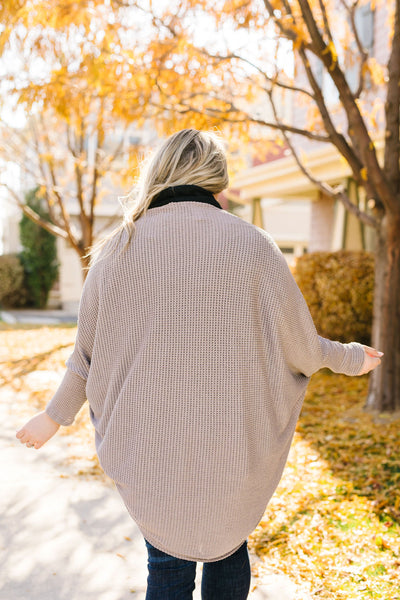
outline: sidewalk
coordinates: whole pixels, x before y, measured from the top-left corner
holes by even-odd
[[[9,324],[15,324],[19,323],[26,324],[39,324],[48,325],[64,323],[77,323],[77,314],[71,311],[59,310],[20,309],[0,310],[0,318],[5,322]]]
[[[114,487],[90,476],[77,475],[73,437],[58,435],[39,451],[28,449],[16,440],[15,431],[23,424],[13,411],[14,398],[8,389],[0,391],[0,418],[3,426],[0,435],[0,484],[2,492],[0,500],[0,600],[144,600],[147,571],[145,547],[140,532],[128,515]],[[253,578],[249,600],[294,600],[294,586],[288,579],[273,575],[262,582]],[[194,600],[200,600],[201,565],[199,564]],[[257,561],[258,557],[252,556],[252,561]]]

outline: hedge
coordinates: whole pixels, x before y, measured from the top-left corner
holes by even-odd
[[[24,286],[24,269],[17,254],[0,255],[0,302],[4,307],[19,306],[21,302],[23,304],[26,297]]]
[[[342,250],[335,252],[316,252],[304,255],[298,258],[294,271],[294,275],[307,303],[319,334],[330,339],[344,342],[357,341],[370,345],[372,318],[374,278],[374,259],[373,254],[363,251],[352,251]]]
[[[50,291],[58,275],[57,250],[55,237],[23,214],[19,225],[22,248],[20,258],[24,271],[24,281],[27,292],[27,304],[36,308],[45,308]],[[45,220],[49,220],[49,215],[46,209],[44,200],[40,196],[38,187],[25,194],[26,204]]]

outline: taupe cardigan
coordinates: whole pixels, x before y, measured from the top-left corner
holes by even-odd
[[[85,283],[80,304],[77,338],[64,380],[46,410],[61,425],[70,424],[87,397],[96,434],[96,446],[102,468],[115,482],[129,512],[145,536],[156,548],[187,560],[214,561],[232,554],[256,527],[282,475],[309,377],[323,366],[353,376],[361,370],[364,354],[361,344],[341,344],[318,336],[305,302],[279,249],[268,234],[206,201],[176,188],[171,202],[149,210],[136,223],[136,233],[126,253],[117,252],[92,266]]]

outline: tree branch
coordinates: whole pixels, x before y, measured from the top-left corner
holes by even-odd
[[[362,161],[343,135],[338,132],[332,120],[321,89],[316,80],[307,56],[305,50],[300,48],[299,55],[302,61],[310,85],[314,92],[314,98],[323,121],[326,130],[332,142],[338,150],[341,155],[346,159],[352,171],[354,178],[358,185],[364,186],[367,192],[369,198],[376,198],[377,194],[375,189],[371,182],[363,180],[361,173],[363,166]]]
[[[99,169],[104,169],[104,164],[107,168],[110,167],[115,160],[123,153],[124,143],[124,137],[121,137],[114,151],[103,159],[103,160],[99,165]]]
[[[354,98],[359,98],[364,88],[364,83],[365,79],[364,74],[364,67],[368,59],[369,54],[363,46],[360,39],[357,29],[355,21],[355,13],[359,4],[358,0],[349,7],[345,1],[346,0],[340,0],[340,2],[347,12],[348,13],[354,38],[361,58],[359,70],[359,82],[357,90],[354,94]]]
[[[42,176],[44,184],[46,201],[49,214],[51,220],[56,226],[60,227],[60,223],[59,223],[57,218],[53,207],[53,203],[50,197],[49,190],[50,186],[48,184],[47,177],[43,161],[41,156],[41,152],[38,138],[36,134],[36,130],[31,121],[31,129],[33,136],[33,141],[38,162],[39,170]]]
[[[301,160],[298,153],[286,132],[282,132],[284,138],[300,170],[314,185],[324,193],[335,199],[340,200],[345,206],[348,211],[356,215],[358,219],[367,225],[376,228],[378,227],[378,222],[370,215],[360,210],[356,205],[352,203],[342,187],[333,188],[328,184],[319,180],[313,176],[311,172],[304,164]],[[274,118],[277,119],[277,112],[271,91],[270,98],[271,106],[274,114]]]
[[[84,147],[84,135],[83,118],[80,121],[80,129],[78,141],[78,152],[74,156],[74,166],[76,181],[76,195],[78,202],[80,210],[80,219],[86,223],[87,217],[85,210],[83,194],[83,188],[82,173],[79,161],[82,159]]]
[[[298,52],[304,66],[309,83],[313,92],[311,96],[315,102],[321,115],[325,128],[330,139],[347,161],[358,184],[365,185],[361,177],[362,164],[359,158],[344,136],[338,132],[332,120],[329,112],[321,89],[317,82],[307,56],[306,51],[304,46],[300,46]],[[312,16],[308,18],[312,25],[309,29],[310,35],[314,34],[323,48],[327,47]],[[324,24],[328,37],[333,45],[332,36],[325,7],[322,0],[319,0],[320,7],[323,15]],[[366,191],[371,197],[376,198],[376,190],[367,182],[370,189]],[[285,2],[286,9],[295,24],[295,21],[290,6]],[[321,50],[322,55],[326,50]]]
[[[69,216],[67,212],[62,198],[58,191],[57,183],[53,166],[51,160],[47,164],[49,169],[51,185],[51,189],[57,201],[58,206],[60,210],[64,225],[65,230],[72,245],[78,250],[80,250],[80,245],[78,241],[73,234],[71,229]],[[43,115],[41,115],[41,123],[44,134],[48,152],[50,153],[50,146],[45,127],[43,120]]]
[[[96,238],[98,237],[104,232],[114,223],[118,220],[120,223],[121,219],[121,215],[117,213],[113,214],[115,215],[110,216],[106,223],[97,231],[96,232]]]
[[[309,91],[297,86],[291,85],[280,81],[275,77],[271,77],[267,75],[264,70],[248,59],[237,54],[233,53],[226,55],[222,56],[209,53],[204,49],[197,49],[200,53],[219,62],[229,61],[235,59],[244,62],[255,69],[268,83],[272,83],[277,86],[287,90],[307,95],[308,97],[313,98],[313,94]],[[266,91],[264,87],[263,89]]]
[[[64,230],[49,222],[40,217],[37,213],[26,204],[20,200],[18,195],[9,185],[4,183],[0,183],[1,186],[5,187],[8,191],[13,197],[16,203],[26,216],[27,216],[34,222],[42,227],[50,233],[69,241],[69,236]]]
[[[264,4],[270,16],[278,28],[284,36],[286,38],[290,40],[296,44],[299,40],[299,34],[287,27],[285,27],[278,17],[275,14],[274,8],[269,0],[264,0]]]
[[[262,125],[269,128],[280,131],[285,131],[297,134],[311,140],[326,143],[331,143],[330,137],[318,134],[299,128],[282,123],[278,123],[254,117],[241,111],[232,104],[229,111],[244,116],[236,118],[229,116],[223,116],[227,114],[226,110],[209,107],[203,107],[199,109],[191,105],[186,105],[183,99],[179,104],[185,108],[181,109],[176,106],[167,106],[164,104],[160,104],[153,101],[149,103],[156,108],[163,110],[185,114],[192,112],[196,114],[204,114],[221,119],[229,123],[252,123]],[[219,100],[219,98],[213,98]]]
[[[327,34],[329,41],[329,42],[333,43],[333,39],[330,27],[326,9],[325,5],[323,1],[324,0],[319,0],[319,4],[323,19],[325,31]]]
[[[382,202],[388,212],[395,212],[398,208],[391,186],[379,164],[374,144],[368,132],[365,121],[362,116],[342,70],[339,65],[334,49],[324,43],[313,16],[308,0],[298,0],[302,15],[314,44],[312,50],[324,64],[331,76],[339,93],[340,99],[347,116],[349,127],[348,131],[354,147],[359,149],[360,157],[364,165],[364,180],[368,185],[369,181],[379,193],[379,197],[374,200]],[[396,0],[397,4],[400,0]]]
[[[12,161],[19,166],[22,172],[29,175],[39,185],[44,188],[45,199],[51,222],[57,227],[62,229],[63,225],[56,215],[53,206],[53,202],[50,196],[51,191],[51,184],[49,184],[41,154],[39,142],[34,128],[31,121],[30,127],[33,143],[25,136],[23,131],[16,129],[13,130],[13,134],[20,140],[22,146],[18,147],[13,143],[8,141],[4,148],[5,153],[9,147],[13,154]],[[27,149],[35,154],[37,161],[35,168],[39,168],[39,173],[28,166],[34,162],[29,158],[27,158],[28,154]],[[24,147],[24,154],[21,159],[16,156],[21,153],[20,147]],[[9,159],[9,153],[6,158]]]
[[[91,225],[91,232],[90,234],[91,240],[89,245],[91,246],[93,242],[94,211],[97,195],[97,185],[99,177],[99,167],[98,163],[99,157],[99,153],[102,148],[104,141],[103,114],[103,100],[100,103],[100,108],[99,117],[97,125],[97,129],[96,146],[94,154],[94,160],[92,176],[92,180],[90,196],[90,215],[89,217]]]
[[[137,2],[132,2],[121,0],[113,0],[112,3],[117,5],[122,8],[132,8],[133,6],[137,9],[151,17],[153,24],[157,29],[161,26],[171,33],[172,37],[176,37],[177,33],[171,24],[167,24],[160,18],[155,15],[150,7],[150,11]],[[173,16],[178,17],[177,13]]]

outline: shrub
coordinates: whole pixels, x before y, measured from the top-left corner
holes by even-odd
[[[297,260],[294,276],[306,300],[315,323],[318,333],[327,338],[344,342],[357,341],[366,344],[370,343],[372,319],[374,279],[374,258],[372,254],[364,251],[352,251],[342,250],[337,252],[317,252],[304,255]]]
[[[25,275],[25,286],[27,290],[28,298],[28,304],[38,308],[44,308],[47,303],[49,293],[58,275],[57,251],[55,237],[50,233],[35,223],[24,214],[20,222],[20,239],[23,249],[20,255],[21,262],[23,266]],[[38,195],[38,190],[36,189],[27,193],[26,198],[26,203],[40,216],[46,220],[50,217],[44,207],[43,199]]]
[[[24,288],[24,271],[18,256],[14,254],[0,256],[0,303],[4,306],[8,307],[13,306],[19,306],[24,303],[26,296]]]

